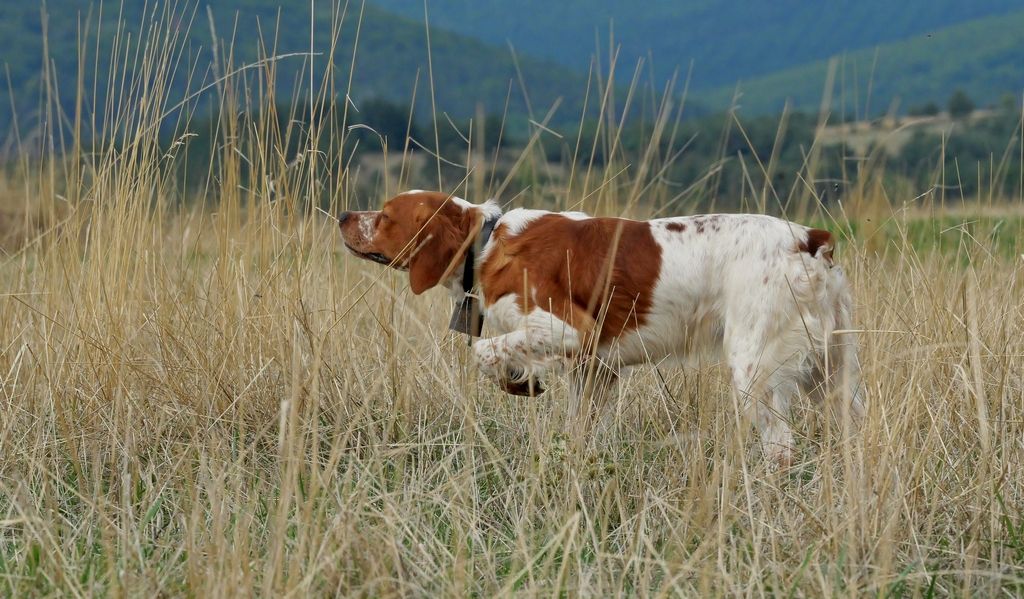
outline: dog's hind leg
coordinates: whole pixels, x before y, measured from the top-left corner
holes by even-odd
[[[795,445],[792,432],[787,420],[790,403],[798,388],[795,378],[790,375],[788,367],[772,371],[759,362],[764,356],[753,352],[740,351],[730,356],[729,363],[741,413],[748,421],[752,421],[759,433],[765,458],[785,467],[791,464]]]
[[[795,447],[793,435],[788,422],[790,402],[799,394],[800,365],[810,350],[810,341],[795,328],[798,322],[785,322],[785,312],[772,313],[738,302],[727,315],[723,342],[741,415],[753,423],[759,432],[765,458],[785,467],[791,464]]]

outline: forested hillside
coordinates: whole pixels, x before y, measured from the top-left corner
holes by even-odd
[[[666,79],[678,67],[685,71],[693,62],[692,90],[707,90],[841,54],[916,37],[981,18],[1004,15],[1023,8],[1019,0],[914,0],[896,3],[885,0],[840,1],[813,3],[802,0],[763,2],[653,0],[639,3],[616,0],[567,0],[552,2],[545,0],[435,0],[429,3],[431,24],[498,45],[507,40],[522,51],[585,70],[594,52],[599,50],[607,64],[609,32],[621,50],[620,60],[631,68],[637,58],[651,56],[655,74]],[[971,36],[960,48],[945,47],[927,57],[923,45],[919,54],[932,72],[916,71],[900,75],[918,82],[929,78],[947,96],[959,67],[971,68],[972,45],[1019,39],[1005,28],[993,33],[976,26],[963,31]],[[406,0],[370,0],[376,4],[414,19],[423,20],[423,3]],[[997,66],[1021,74],[1022,62],[1005,60]],[[980,88],[971,92],[979,96],[985,95]]]
[[[100,6],[85,0],[49,0],[43,8],[35,2],[8,2],[0,4],[0,65],[5,65],[4,86],[9,83],[20,123],[28,130],[37,122],[43,86],[44,42],[64,111],[71,113],[77,83],[80,39],[86,39],[83,82],[87,97],[97,88],[96,106],[102,105],[110,70],[110,50],[119,19],[127,24],[125,33],[137,38],[145,3],[128,1],[119,15],[116,2]],[[358,3],[350,3],[342,21],[338,7],[329,2],[316,2],[314,71],[318,78],[325,75],[332,39],[336,39],[331,70],[335,89],[345,92],[355,53],[350,97],[356,107],[364,100],[380,98],[407,104],[415,94],[418,117],[430,119],[431,105],[426,31],[422,22],[404,18],[367,5],[361,15]],[[286,6],[275,0],[226,0],[213,4],[187,5],[176,18],[178,35],[188,35],[189,55],[183,58],[175,84],[183,96],[188,72],[193,71],[191,90],[213,80],[211,22],[218,38],[222,60],[232,52],[235,66],[258,60],[261,36],[268,55],[309,52],[310,42],[310,3],[293,3]],[[430,39],[435,100],[438,113],[464,117],[474,114],[478,102],[490,113],[501,113],[509,96],[511,113],[524,116],[528,113],[512,54],[506,46],[490,46],[469,37],[432,29]],[[553,63],[522,55],[517,60],[531,103],[542,114],[558,98],[564,98],[558,118],[576,120],[586,88],[585,76]],[[308,86],[307,60],[302,56],[292,56],[276,63],[277,95],[287,101],[297,80]],[[0,127],[7,128],[11,110],[0,111]],[[96,61],[96,37],[101,59]]]
[[[1005,0],[886,3],[879,0],[827,3],[810,10],[805,2],[747,3],[741,8],[721,0],[682,3],[656,0],[639,7],[625,2],[570,0],[552,3],[535,0],[439,0],[428,3],[432,64],[428,61],[424,6],[419,2],[376,0],[338,4],[324,0],[315,3],[313,78],[333,77],[333,89],[354,107],[351,122],[371,122],[383,101],[393,113],[415,101],[415,120],[421,125],[437,120],[465,122],[481,104],[488,115],[502,115],[507,101],[513,134],[521,134],[531,113],[538,121],[559,98],[563,101],[551,124],[565,134],[580,120],[589,63],[596,54],[603,71],[608,68],[609,36],[621,46],[620,65],[631,70],[640,55],[651,58],[642,86],[653,73],[656,86],[675,69],[694,65],[686,118],[727,108],[739,83],[741,113],[753,116],[777,114],[788,98],[796,109],[813,113],[821,103],[829,57],[839,56],[832,93],[834,119],[854,119],[877,116],[899,99],[899,112],[930,102],[944,103],[954,89],[964,89],[980,107],[1024,90],[1024,42],[1018,32],[1024,30],[1024,12],[1018,3]],[[46,4],[9,2],[0,5],[0,61],[13,110],[0,110],[0,130],[5,131],[15,114],[24,131],[35,130],[45,98],[44,53],[52,73],[50,89],[60,96],[66,122],[73,114],[81,58],[86,112],[103,106],[112,63],[123,69],[123,55],[113,63],[110,52],[115,36],[139,38],[145,3],[137,0],[101,5],[84,0],[49,0]],[[256,61],[262,55],[291,55],[275,63],[277,101],[285,105],[303,94],[309,85],[310,2],[282,4],[277,0],[229,0],[177,5],[175,34],[189,39],[175,81],[174,98],[212,82],[215,35],[221,63],[230,55],[235,66]],[[213,90],[199,96],[199,116],[213,114]],[[650,101],[633,101],[633,115]],[[164,3],[149,11],[167,10]]]
[[[1019,33],[1024,30],[1024,10],[1013,13],[973,21],[904,40],[838,56],[833,89],[833,112],[844,113],[845,118],[863,118],[866,106],[874,116],[888,110],[894,100],[899,111],[929,102],[943,102],[955,89],[965,90],[980,106],[995,103],[1006,93],[1019,96],[1024,87],[1024,38]],[[819,105],[824,91],[828,61],[821,60],[739,83],[744,111],[758,113],[778,112],[788,98],[796,108],[813,109]],[[737,86],[730,84],[710,93],[700,94],[701,99],[714,106],[727,106]]]

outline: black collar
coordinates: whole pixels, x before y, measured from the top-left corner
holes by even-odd
[[[466,253],[462,281],[463,299],[456,307],[453,313],[449,328],[455,331],[467,334],[471,338],[480,336],[484,319],[478,299],[473,293],[475,285],[476,262],[477,256],[482,253],[501,214],[486,218],[473,244],[468,247]]]

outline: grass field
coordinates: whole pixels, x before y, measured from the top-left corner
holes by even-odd
[[[738,416],[720,366],[642,368],[623,383],[621,394],[600,427],[582,428],[563,381],[539,399],[511,398],[477,375],[463,338],[446,331],[450,300],[441,290],[413,298],[402,276],[345,256],[328,212],[379,200],[430,175],[411,173],[400,147],[390,157],[399,174],[383,177],[368,195],[359,188],[332,139],[346,131],[312,131],[303,162],[282,161],[285,133],[274,128],[272,77],[250,100],[266,115],[246,131],[229,115],[221,124],[221,158],[210,167],[210,184],[184,200],[174,166],[188,147],[157,143],[158,122],[175,104],[161,82],[174,63],[173,40],[140,54],[150,67],[114,106],[113,141],[85,149],[72,115],[37,137],[70,139],[67,151],[24,151],[0,180],[2,240],[0,324],[0,596],[618,596],[1016,596],[1024,593],[1024,247],[1019,198],[947,207],[888,193],[866,179],[842,205],[808,204],[799,216],[844,233],[837,258],[852,280],[869,408],[858,430],[807,402],[794,407],[797,464],[783,473],[769,468]],[[662,158],[653,151],[636,164],[612,156],[604,169],[583,169],[546,188],[545,203],[634,216],[691,210],[657,175]],[[477,170],[446,189],[475,198],[485,189],[522,206],[541,202],[515,173],[543,171],[531,143],[507,177],[481,177]],[[216,92],[225,105],[241,97],[236,80],[226,78]],[[659,115],[652,137],[667,135],[672,121]],[[770,212],[777,194],[761,191]],[[602,138],[614,149],[615,128]]]
[[[469,367],[464,340],[445,331],[449,300],[441,293],[413,299],[402,279],[341,256],[333,227],[321,220],[278,231],[273,214],[231,225],[220,214],[181,220],[114,212],[95,216],[89,232],[13,256],[3,265],[3,400],[0,404],[0,594],[297,594],[337,592],[374,595],[615,594],[781,594],[808,595],[1016,593],[1024,592],[1024,374],[1020,258],[995,255],[965,236],[966,268],[956,255],[895,247],[883,259],[848,244],[840,258],[855,286],[870,409],[862,430],[843,432],[834,418],[804,404],[796,409],[799,463],[788,473],[770,473],[735,418],[726,381],[716,364],[690,370],[645,368],[626,381],[611,425],[595,432],[567,426],[573,414],[563,385],[532,401],[504,396]]]

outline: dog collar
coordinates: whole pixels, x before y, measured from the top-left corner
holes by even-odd
[[[477,256],[481,255],[500,216],[496,215],[488,218],[484,222],[474,243],[467,249],[462,279],[463,300],[456,305],[449,325],[450,329],[461,333],[468,334],[472,343],[472,337],[480,337],[484,319],[478,298],[473,292],[475,284],[476,262]]]

